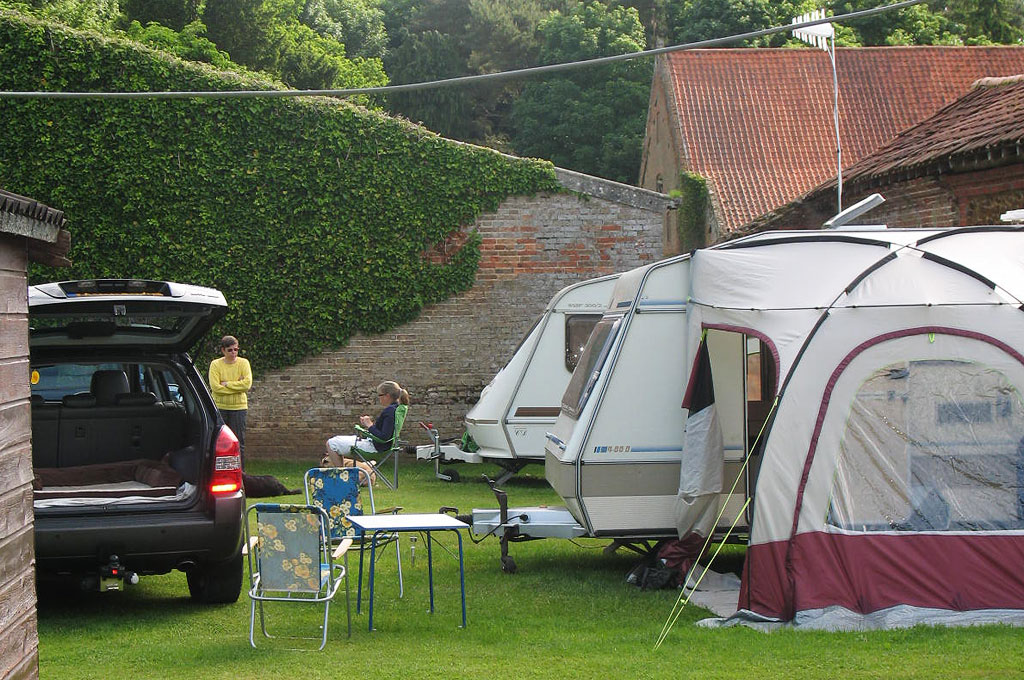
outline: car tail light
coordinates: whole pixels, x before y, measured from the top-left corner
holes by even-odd
[[[210,484],[210,491],[215,495],[223,495],[232,494],[240,490],[242,485],[242,475],[240,449],[238,439],[228,426],[222,426],[218,434],[215,446],[214,466]]]

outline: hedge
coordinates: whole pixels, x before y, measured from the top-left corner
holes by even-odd
[[[342,345],[355,331],[380,332],[413,319],[425,304],[440,301],[472,286],[479,257],[479,236],[461,234],[476,217],[511,195],[560,190],[550,163],[506,157],[493,151],[449,141],[409,123],[333,98],[200,100],[18,100],[0,97],[0,186],[67,212],[72,238],[71,269],[31,268],[30,281],[101,277],[134,277],[179,281],[217,287],[227,296],[231,310],[205,344],[226,331],[239,337],[256,371],[287,365],[325,349]],[[38,21],[0,9],[0,91],[90,91],[271,89],[280,85],[192,63],[128,42]]]

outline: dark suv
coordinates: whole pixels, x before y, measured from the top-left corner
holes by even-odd
[[[219,415],[204,380],[187,353],[227,308],[223,295],[217,290],[182,284],[136,280],[89,280],[38,285],[29,288],[32,413],[32,450],[36,564],[40,579],[56,576],[80,578],[85,585],[111,591],[137,581],[138,576],[184,570],[192,600],[211,603],[236,602],[241,589],[244,500],[238,441]]]

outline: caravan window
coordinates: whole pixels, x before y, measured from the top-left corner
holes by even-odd
[[[565,327],[565,368],[570,372],[574,371],[578,363],[592,331],[601,318],[601,314],[575,314],[566,316]]]
[[[576,418],[582,410],[598,377],[617,334],[621,318],[606,318],[597,323],[583,351],[578,364],[563,395],[562,408],[571,417]]]
[[[832,488],[828,522],[845,529],[873,531],[956,531],[1024,529],[1024,405],[1020,392],[1001,372],[979,363],[949,360],[945,361],[907,361],[878,368],[860,387],[851,405]]]

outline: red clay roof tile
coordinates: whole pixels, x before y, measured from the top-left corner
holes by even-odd
[[[716,211],[723,233],[731,232],[761,215],[790,202],[836,173],[831,64],[827,55],[818,49],[715,49],[670,53],[665,60],[676,105],[684,167],[709,179],[716,196]],[[840,96],[840,127],[844,166],[849,166],[960,96],[974,81],[987,76],[1009,76],[1024,72],[1024,47],[1004,46],[996,47],[913,47],[839,48],[836,57]]]

